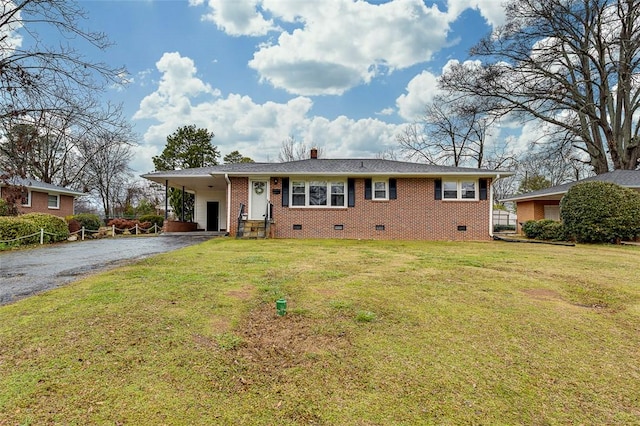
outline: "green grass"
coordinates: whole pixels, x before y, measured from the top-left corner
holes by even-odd
[[[0,425],[85,424],[381,425],[446,424],[640,424],[640,251],[639,247],[583,246],[572,247],[492,242],[481,243],[285,240],[245,241],[218,239],[81,280],[70,285],[0,308]],[[276,315],[275,299],[287,298],[287,316]]]

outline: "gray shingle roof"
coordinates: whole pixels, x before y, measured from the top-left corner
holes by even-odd
[[[53,192],[65,195],[76,196],[80,196],[85,195],[84,193],[59,186],[39,181],[35,179],[29,178],[23,178],[16,176],[12,176],[6,182],[13,185],[18,185],[27,187],[34,190],[38,190],[42,192]]]
[[[640,189],[640,170],[616,170],[603,174],[589,177],[581,180],[568,183],[515,196],[501,200],[502,201],[522,201],[532,199],[542,199],[546,197],[555,196],[566,193],[573,185],[584,182],[593,181],[598,181],[614,183],[629,188]]]
[[[508,176],[514,174],[510,172],[481,169],[443,166],[377,159],[308,159],[303,160],[279,163],[247,163],[229,164],[200,168],[171,171],[160,171],[143,175],[143,177],[169,177],[204,176],[214,174],[243,175],[262,175],[267,174],[271,176],[314,175],[364,175],[368,176],[377,175],[437,176],[444,175],[468,175],[492,177],[499,175]]]

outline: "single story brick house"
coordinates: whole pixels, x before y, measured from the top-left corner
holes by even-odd
[[[171,171],[159,171],[143,175],[146,179],[195,194],[194,220],[200,229],[228,232],[232,236],[247,235],[248,228],[254,226],[255,222],[265,222],[264,236],[283,238],[405,239],[410,240],[488,240],[492,238],[492,215],[493,201],[492,182],[502,176],[510,176],[510,172],[431,165],[378,159],[317,159],[317,151],[312,150],[310,159],[279,163],[244,163]]]
[[[21,178],[13,176],[7,183],[23,187],[22,198],[22,203],[17,206],[19,213],[45,213],[61,217],[63,217],[74,214],[74,201],[76,197],[85,195],[84,193],[72,190],[62,187],[42,182],[29,178]],[[5,182],[0,181],[0,198],[3,197],[3,191],[6,184]]]
[[[577,183],[592,181],[598,181],[614,183],[640,192],[640,170],[616,170],[607,173],[586,178],[581,180],[568,183],[515,196],[501,200],[505,202],[513,202],[516,206],[518,220],[517,231],[521,233],[521,225],[530,220],[551,219],[560,221],[560,201],[570,188]]]

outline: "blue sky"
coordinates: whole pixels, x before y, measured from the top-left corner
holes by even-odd
[[[168,136],[181,126],[193,124],[215,132],[214,143],[224,155],[235,150],[258,161],[277,161],[282,141],[292,135],[306,146],[318,146],[327,158],[370,158],[383,151],[397,148],[395,137],[406,123],[415,120],[435,93],[435,80],[449,60],[466,60],[468,49],[504,20],[499,0],[394,0],[390,1],[334,0],[131,0],[111,1],[85,0],[79,2],[88,13],[87,27],[105,32],[115,44],[105,52],[87,51],[87,55],[115,66],[126,66],[130,83],[124,88],[109,90],[105,98],[123,105],[140,138],[132,167],[137,175],[153,170],[151,157],[161,152]]]

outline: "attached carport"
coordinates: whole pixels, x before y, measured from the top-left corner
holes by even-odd
[[[212,167],[169,171],[155,172],[143,175],[141,177],[165,186],[165,219],[168,219],[169,205],[169,188],[173,188],[195,196],[194,214],[193,221],[198,224],[198,228],[208,231],[227,231],[230,218],[230,207],[227,202],[230,189],[228,180],[222,175],[211,175]],[[184,222],[184,212],[179,220]]]

